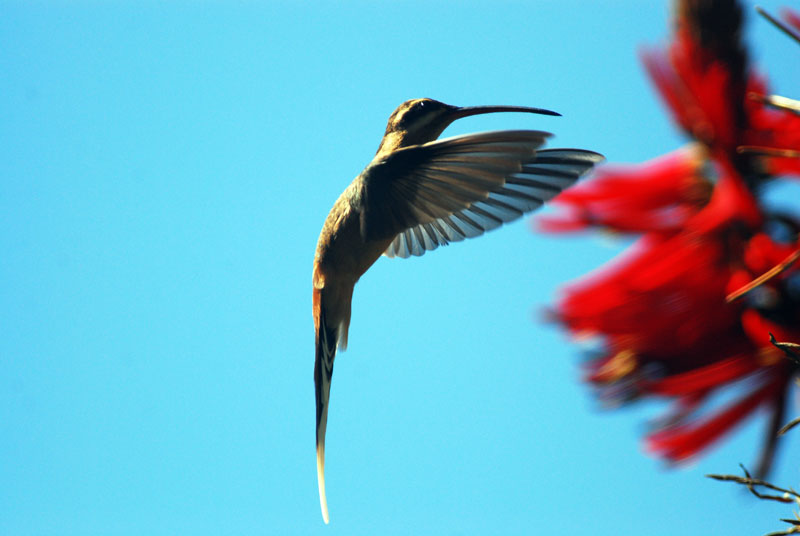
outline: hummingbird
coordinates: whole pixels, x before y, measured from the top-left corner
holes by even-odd
[[[318,485],[323,521],[329,523],[324,476],[325,441],[333,365],[337,349],[346,350],[353,290],[357,281],[380,256],[409,258],[451,243],[478,236],[537,208],[567,187],[604,158],[599,153],[577,149],[540,149],[551,133],[535,130],[512,130],[485,132],[438,139],[447,126],[458,119],[479,114],[502,112],[518,112],[559,116],[555,111],[521,106],[487,106],[457,107],[427,97],[405,101],[391,115],[375,156],[339,197],[325,220],[316,248],[313,269],[313,312],[316,340],[314,376],[316,401],[316,446]]]

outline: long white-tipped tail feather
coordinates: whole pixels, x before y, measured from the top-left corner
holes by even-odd
[[[329,523],[329,516],[325,488],[324,466],[325,440],[329,402],[333,366],[340,330],[329,326],[326,320],[325,308],[321,301],[321,297],[315,290],[315,311],[317,324],[316,352],[314,373],[316,404],[316,451],[318,484],[322,516],[325,523]]]

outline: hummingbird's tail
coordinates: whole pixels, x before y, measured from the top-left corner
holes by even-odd
[[[316,401],[316,445],[317,471],[320,503],[323,519],[326,525],[329,521],[329,517],[325,489],[324,466],[325,439],[333,365],[340,331],[339,326],[333,326],[328,323],[326,316],[326,309],[322,301],[322,291],[315,288],[313,292],[313,308],[316,332],[316,352],[314,374]]]

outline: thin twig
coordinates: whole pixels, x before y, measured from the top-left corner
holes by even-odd
[[[778,437],[783,435],[790,430],[800,423],[800,417],[794,419],[782,427],[777,433]]]
[[[782,96],[774,95],[764,95],[755,92],[751,92],[747,94],[748,98],[775,108],[792,112],[792,113],[800,115],[800,101]]]
[[[794,526],[785,530],[776,532],[772,532],[764,535],[765,536],[783,536],[800,533],[800,527]]]
[[[749,154],[759,156],[764,156],[786,158],[800,158],[800,151],[789,149],[783,149],[759,146],[745,145],[741,145],[736,148],[738,154]]]
[[[783,351],[786,356],[787,357],[796,364],[800,365],[800,345],[794,343],[782,342],[777,342],[773,334],[769,332],[770,341],[774,346]]]
[[[783,503],[793,503],[796,499],[800,499],[800,495],[792,490],[788,490],[774,485],[766,481],[752,478],[744,465],[739,464],[746,476],[742,477],[734,475],[726,475],[708,474],[706,477],[722,481],[731,481],[740,484],[745,485],[752,494],[761,499],[768,500],[772,500]],[[755,485],[783,493],[785,495],[772,495],[761,493],[755,489]]]
[[[787,270],[792,266],[794,262],[800,258],[800,249],[791,254],[780,263],[745,286],[730,294],[726,298],[726,302],[730,303],[741,297],[755,288],[761,285]]]
[[[769,333],[770,341],[773,346],[783,351],[787,358],[788,358],[796,364],[800,364],[800,345],[792,343],[778,342],[772,333]],[[777,432],[777,436],[782,436],[791,429],[800,424],[800,417],[794,419],[785,425]]]
[[[793,29],[792,29],[784,23],[771,15],[758,5],[755,8],[757,12],[784,33],[794,40],[800,44],[800,35],[796,34]]]

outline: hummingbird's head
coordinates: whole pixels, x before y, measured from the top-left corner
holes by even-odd
[[[388,121],[382,146],[390,141],[393,149],[406,146],[425,143],[436,139],[442,132],[455,118],[451,118],[452,114],[458,108],[433,99],[423,98],[407,100],[403,103],[393,112]]]
[[[390,116],[385,133],[377,153],[388,152],[404,147],[426,143],[437,139],[448,126],[457,119],[473,115],[500,112],[521,112],[551,115],[561,115],[556,112],[535,108],[516,106],[486,106],[460,107],[451,105],[429,98],[406,100]]]

